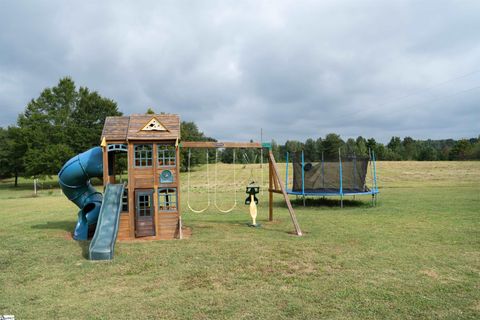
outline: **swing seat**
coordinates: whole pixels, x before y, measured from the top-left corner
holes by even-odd
[[[250,195],[252,194],[254,195],[259,193],[260,187],[258,184],[253,181],[246,187],[246,193]]]
[[[245,205],[250,205],[251,201],[251,199],[250,194],[245,200]],[[259,201],[256,196],[254,196],[254,201],[256,205],[257,203],[258,205]]]

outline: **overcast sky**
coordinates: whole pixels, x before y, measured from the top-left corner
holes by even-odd
[[[411,136],[417,139],[477,137],[480,133],[480,1],[382,1],[258,1],[4,1],[0,2],[0,127],[13,124],[30,99],[37,97],[44,88],[56,85],[60,77],[71,76],[78,86],[86,86],[116,101],[124,114],[143,113],[151,106],[157,112],[179,113],[182,120],[195,121],[207,135],[223,140],[239,141],[258,138],[263,127],[265,140],[273,138],[280,142],[290,139],[303,140],[335,132],[346,138],[360,135],[387,142],[391,136]]]

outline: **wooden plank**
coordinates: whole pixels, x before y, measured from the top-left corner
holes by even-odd
[[[272,177],[274,188],[275,190],[279,190],[280,189],[278,185],[278,178],[277,180],[273,174]]]
[[[135,177],[132,170],[134,163],[133,155],[134,157],[134,151],[133,144],[129,143],[128,146],[128,195],[129,207],[130,229],[130,238],[135,238],[135,199],[134,201],[135,196],[134,191],[135,193]]]
[[[271,150],[269,150],[269,159],[272,167],[273,175],[273,179],[277,179],[281,190],[288,208],[295,231],[298,236],[302,236],[302,232],[298,223],[295,213],[285,189],[283,183],[279,177],[278,170],[273,154]]]
[[[107,147],[105,146],[106,147],[102,147],[102,151],[103,169],[103,185],[105,188],[107,184],[109,184],[108,167],[108,156]]]
[[[262,148],[262,144],[259,142],[221,142],[199,141],[182,141],[180,145],[180,147],[185,148]]]
[[[101,139],[104,137],[108,140],[125,140],[127,135],[129,117],[107,117],[105,120],[103,129]]]
[[[272,182],[273,178],[272,171],[272,165],[270,159],[269,160],[268,164],[269,166],[269,221],[273,221],[273,194],[271,190],[272,190]]]
[[[135,181],[135,187],[136,189],[141,188],[152,188],[155,179],[152,177],[148,178],[136,178]]]
[[[176,147],[176,171],[174,177],[174,182],[176,183],[177,193],[177,207],[178,223],[178,227],[181,228],[181,215],[180,198],[181,200],[180,189],[180,149],[177,145]],[[182,229],[180,229],[178,233],[178,236],[181,240],[183,237]]]
[[[157,144],[153,144],[152,157],[152,173],[151,173],[153,180],[153,202],[154,208],[153,212],[154,216],[153,220],[155,221],[154,230],[155,228],[155,234],[156,236],[159,232],[159,217],[158,190],[158,181],[156,173],[158,164],[157,156],[158,156],[157,148]]]

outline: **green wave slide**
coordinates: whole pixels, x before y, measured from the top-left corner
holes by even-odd
[[[105,189],[98,219],[95,233],[89,248],[89,260],[109,260],[113,259],[114,252],[114,248],[117,236],[119,224],[119,220],[122,204],[122,197],[125,185],[123,184],[108,184]]]

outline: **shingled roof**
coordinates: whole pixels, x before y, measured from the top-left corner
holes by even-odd
[[[101,139],[105,138],[108,141],[148,140],[174,140],[180,137],[180,119],[178,115],[174,114],[136,114],[138,115],[108,117],[106,118],[103,129]],[[155,125],[148,127],[148,123],[154,123]]]

